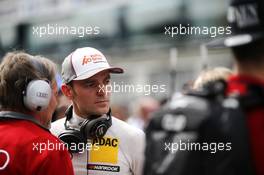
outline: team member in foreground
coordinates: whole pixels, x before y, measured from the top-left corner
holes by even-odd
[[[0,174],[19,175],[31,175],[35,174],[42,175],[56,175],[58,174],[73,175],[73,169],[69,153],[61,141],[51,134],[48,129],[50,124],[51,118],[57,103],[56,99],[57,89],[55,78],[55,65],[47,59],[42,57],[35,57],[25,53],[18,52],[16,53],[8,53],[4,58],[0,66],[0,104],[1,104],[0,119]],[[55,149],[53,145],[62,145],[59,149]]]

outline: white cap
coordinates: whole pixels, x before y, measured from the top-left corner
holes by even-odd
[[[98,73],[104,70],[109,70],[110,73],[122,73],[124,72],[122,68],[114,67],[110,67],[105,56],[99,51],[97,49],[89,47],[85,47],[83,48],[79,48],[77,49],[65,58],[62,64],[62,78],[64,83],[68,83],[73,80],[81,80],[89,78]]]

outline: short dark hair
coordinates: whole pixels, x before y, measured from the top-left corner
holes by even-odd
[[[252,63],[256,64],[263,63],[264,61],[264,39],[259,39],[261,40],[258,40],[249,44],[244,45],[235,47],[232,48],[232,51],[235,57],[236,61],[243,64],[244,63]]]
[[[26,87],[30,80],[39,79],[45,79],[51,82],[55,82],[55,71],[56,67],[55,64],[46,58],[38,56],[35,57],[26,53],[22,52],[10,52],[5,55],[0,65],[0,100],[1,110],[15,110],[23,112],[29,111],[25,107],[23,101],[23,92],[26,88]]]

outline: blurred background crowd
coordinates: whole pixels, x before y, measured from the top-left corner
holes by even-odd
[[[111,81],[120,84],[147,85],[165,86],[165,91],[147,94],[143,92],[122,92],[112,93],[111,103],[113,115],[142,129],[153,111],[157,110],[171,97],[174,92],[182,92],[191,86],[192,82],[203,69],[221,66],[231,68],[232,64],[231,55],[229,49],[217,50],[207,50],[203,44],[222,35],[213,37],[205,34],[173,35],[166,35],[166,29],[178,26],[218,27],[227,26],[226,15],[228,0],[111,0],[105,1],[98,0],[0,0],[0,53],[1,59],[8,51],[23,50],[33,55],[42,55],[53,60],[57,64],[59,72],[64,58],[75,49],[81,47],[94,47],[103,52],[112,65],[123,67],[126,73],[121,76],[113,76]],[[61,93],[54,119],[62,116],[65,110],[70,103]],[[63,27],[77,30],[65,34],[56,32],[59,27]],[[56,79],[60,87],[61,81],[59,73]],[[48,27],[52,29],[53,34],[48,34]],[[86,34],[82,33],[83,28],[87,29]],[[39,35],[45,30],[45,34]]]

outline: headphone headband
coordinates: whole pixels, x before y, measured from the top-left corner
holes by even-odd
[[[65,125],[68,125],[66,124],[68,120],[69,121],[72,117],[73,111],[73,105],[71,105],[66,109],[65,113],[65,117],[66,117],[65,121],[64,126],[68,127],[68,128],[70,127]],[[106,114],[106,118],[111,124],[112,126],[111,113],[111,108],[109,108],[108,112]],[[89,120],[93,120],[98,118],[101,116],[97,115],[93,115]]]
[[[70,145],[73,143],[77,144],[80,143],[86,143],[88,138],[89,139],[100,138],[104,136],[109,128],[111,127],[112,123],[111,113],[111,109],[103,116],[91,119],[85,119],[81,124],[80,130],[71,127],[67,125],[67,121],[68,121],[72,118],[73,110],[73,105],[69,106],[65,113],[66,118],[64,123],[65,131],[58,136],[62,141],[68,145]],[[81,151],[82,150],[71,150],[70,146],[70,151],[74,153]]]

